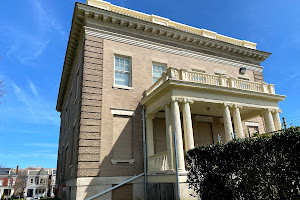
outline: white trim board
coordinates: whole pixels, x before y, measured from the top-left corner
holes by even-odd
[[[111,114],[116,115],[130,116],[134,116],[134,111],[132,110],[121,109],[111,108],[110,111],[111,109]]]

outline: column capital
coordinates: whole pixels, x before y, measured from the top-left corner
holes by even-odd
[[[221,104],[223,108],[229,107],[227,108],[232,108],[233,104],[231,103],[227,103],[225,102]]]
[[[282,110],[280,109],[273,109],[270,111],[274,114],[278,113],[282,113]]]
[[[237,104],[235,104],[234,103],[233,108],[237,108],[242,109],[243,107],[244,106]]]
[[[171,97],[171,101],[174,102],[182,102],[182,98],[176,97]]]
[[[275,110],[271,108],[266,108],[263,110],[263,114],[271,112],[269,113],[271,113]]]
[[[194,103],[194,100],[193,99],[183,98],[183,103],[187,103],[192,104]]]

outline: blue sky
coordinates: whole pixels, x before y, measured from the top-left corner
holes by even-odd
[[[18,165],[22,168],[30,166],[56,167],[57,152],[60,122],[59,114],[55,109],[60,80],[75,1],[71,0],[24,0],[20,1],[3,1],[1,6],[0,19],[0,80],[4,81],[6,93],[0,105],[0,164],[9,167],[14,167]],[[130,0],[110,0],[113,4],[150,14],[158,15],[189,25],[214,31],[218,33],[239,39],[257,42],[257,49],[273,53],[263,64],[265,82],[275,84],[276,94],[288,95],[286,100],[278,104],[283,111],[282,116],[286,116],[287,122],[300,125],[300,110],[299,106],[300,92],[300,1],[296,0],[291,0],[287,3],[280,0],[225,1],[219,0],[193,1],[159,0],[144,1]]]

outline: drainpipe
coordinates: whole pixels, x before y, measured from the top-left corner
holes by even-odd
[[[147,159],[146,152],[147,154],[146,149],[146,139],[145,132],[146,134],[145,128],[146,130],[145,117],[145,106],[143,106],[142,109],[142,113],[143,129],[143,147],[144,163],[144,199],[147,200],[147,162],[146,157]]]
[[[177,147],[176,132],[174,129],[173,135],[174,139],[174,143],[175,163],[176,174],[177,188],[177,200],[180,200],[180,192],[179,183],[179,179],[178,164],[178,160]]]

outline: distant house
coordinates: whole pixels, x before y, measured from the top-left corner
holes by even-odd
[[[54,195],[55,186],[56,182],[56,167],[54,170],[54,168],[50,171],[52,172],[49,178],[50,182],[49,186],[50,184],[50,186],[49,190],[48,195],[49,196],[53,197]]]
[[[25,182],[26,185],[25,190],[25,197],[32,197],[36,198],[37,197],[46,197],[49,189],[49,170],[46,170],[42,168],[43,169],[33,170],[28,170],[28,174],[27,178]]]
[[[11,197],[14,193],[14,186],[16,182],[17,178],[17,174],[16,173],[12,173],[12,170],[9,168],[0,168],[0,198],[2,198],[4,193],[4,199],[7,199]]]

